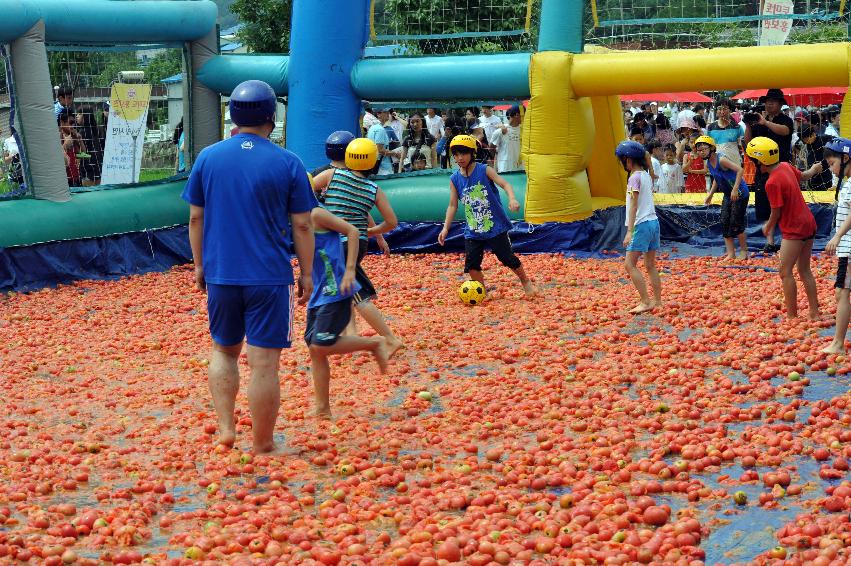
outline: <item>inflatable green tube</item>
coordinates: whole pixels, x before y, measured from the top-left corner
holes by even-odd
[[[188,222],[188,206],[180,197],[185,183],[182,179],[169,182],[148,184],[134,187],[112,188],[75,193],[70,201],[62,203],[31,199],[0,201],[0,247],[4,248],[56,241],[103,237],[110,235],[154,230],[184,224]],[[449,173],[429,172],[380,179],[376,182],[386,192],[400,222],[432,222],[444,220],[448,198]],[[513,186],[522,210],[508,215],[514,220],[522,220],[526,183],[525,173],[509,173],[505,177]],[[504,205],[507,210],[507,198],[501,191]],[[460,209],[456,219],[461,220],[463,215]],[[375,209],[374,216],[380,221],[380,216]]]

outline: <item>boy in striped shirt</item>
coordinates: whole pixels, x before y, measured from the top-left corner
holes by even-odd
[[[403,346],[402,341],[394,334],[385,321],[383,315],[372,301],[377,295],[375,288],[363,268],[361,263],[367,252],[369,237],[389,232],[398,225],[397,218],[384,192],[373,182],[366,177],[374,171],[378,160],[378,147],[371,139],[359,138],[350,142],[346,149],[345,164],[348,169],[336,169],[329,183],[325,198],[325,207],[331,213],[356,227],[359,233],[358,257],[356,267],[356,280],[361,289],[354,297],[355,308],[378,334],[386,338],[390,356]],[[373,207],[377,207],[383,218],[382,223],[369,227],[369,213]]]
[[[822,350],[825,354],[845,354],[845,339],[851,315],[851,305],[848,300],[851,295],[851,273],[848,269],[848,262],[851,255],[851,210],[851,153],[851,140],[836,137],[825,145],[824,157],[830,166],[830,170],[840,178],[840,189],[837,197],[836,232],[825,248],[825,253],[830,255],[835,253],[838,258],[837,275],[835,285],[837,306],[835,335],[830,345]]]

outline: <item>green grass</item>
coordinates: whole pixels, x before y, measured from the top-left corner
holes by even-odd
[[[155,181],[173,176],[175,173],[173,168],[162,168],[160,169],[146,169],[141,171],[139,182],[142,183]]]

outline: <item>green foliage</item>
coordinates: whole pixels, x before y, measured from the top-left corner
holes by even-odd
[[[292,4],[292,0],[236,0],[230,7],[231,11],[238,16],[243,25],[238,34],[241,41],[247,46],[250,51],[258,53],[289,53]]]
[[[501,3],[490,0],[469,0],[462,2],[455,0],[379,0],[375,5],[376,31],[377,35],[443,35],[459,33],[483,33],[521,30],[525,28],[528,4],[527,0],[505,0]],[[410,40],[404,42],[411,54],[460,53],[480,53],[527,50],[534,44],[529,34],[514,36],[499,36],[453,39],[438,38],[425,40]],[[539,9],[540,0],[535,0],[533,4],[536,14]]]
[[[116,79],[119,72],[141,70],[145,72],[146,82],[157,85],[163,79],[181,72],[182,68],[182,52],[178,49],[169,49],[161,52],[150,59],[147,66],[142,66],[134,51],[107,52],[85,51],[80,52],[64,51],[50,51],[48,59],[51,79],[55,85],[68,84],[74,88],[109,87]]]

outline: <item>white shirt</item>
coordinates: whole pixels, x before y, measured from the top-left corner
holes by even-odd
[[[637,198],[638,202],[635,221],[635,226],[643,222],[657,219],[653,197],[653,189],[652,180],[648,172],[644,171],[636,171],[631,174],[627,184],[626,206],[627,210],[627,216],[625,219],[625,226],[629,225],[629,211],[631,204],[633,198]]]
[[[396,135],[399,142],[401,143],[403,139],[404,131],[404,126],[399,119],[392,119],[387,123],[393,130]]]
[[[16,141],[13,135],[3,141],[3,150],[6,155],[13,156],[19,154],[19,149]]]
[[[372,114],[366,111],[363,118],[363,127],[367,132],[374,124],[380,124],[380,120]]]
[[[825,129],[824,135],[828,136],[839,137],[839,133],[833,124],[829,124]]]
[[[523,167],[520,156],[521,142],[521,127],[507,125],[507,133],[503,134],[501,127],[497,129],[493,132],[493,137],[490,141],[496,146],[497,150],[496,161],[495,166],[498,173],[521,170]]]
[[[499,117],[492,113],[490,117],[482,116],[479,118],[479,122],[483,129],[488,140],[488,141],[492,143],[492,138],[495,130],[504,124]]]
[[[665,191],[669,193],[681,193],[684,185],[684,180],[682,166],[678,163],[668,164],[667,162],[662,164],[662,175],[665,179],[664,186]]]
[[[839,192],[837,200],[837,210],[835,224],[835,229],[838,229],[846,219],[851,211],[851,179],[847,179],[843,184]],[[847,257],[851,256],[851,230],[841,238],[836,253],[837,257]]]
[[[434,117],[425,116],[425,121],[426,127],[429,132],[435,140],[440,139],[443,135],[443,131],[445,126],[443,118],[439,115],[435,114]]]
[[[668,192],[661,186],[666,182],[662,174],[662,167],[660,161],[656,158],[651,156],[651,161],[654,173],[656,175],[656,179],[653,183],[653,191],[663,193]]]

